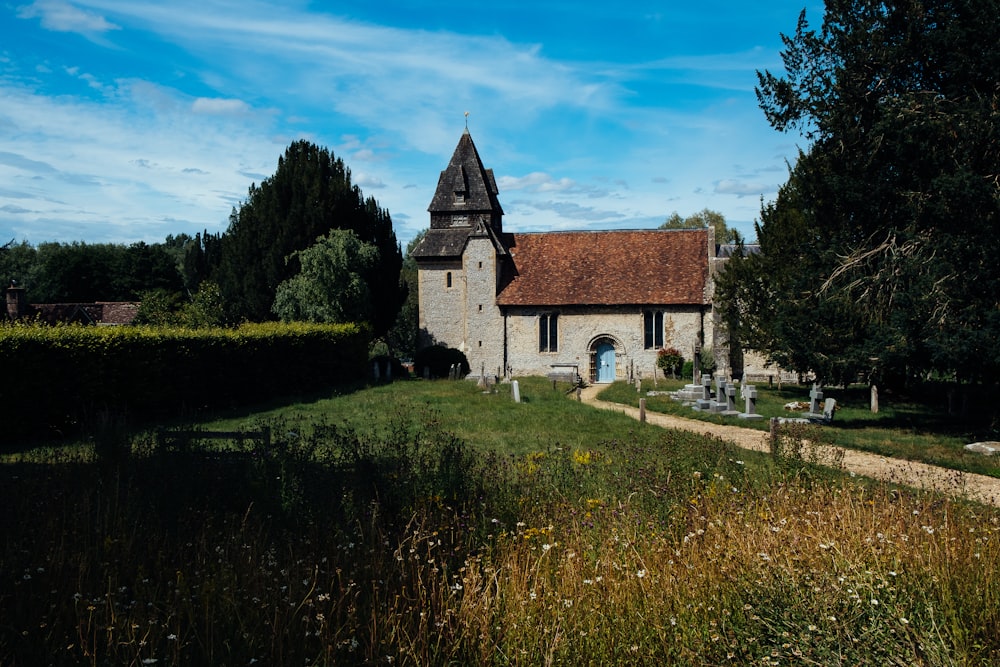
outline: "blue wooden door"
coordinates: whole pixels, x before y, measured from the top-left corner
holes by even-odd
[[[602,383],[609,383],[615,381],[615,350],[614,346],[608,343],[601,343],[596,347],[597,365],[597,382]]]

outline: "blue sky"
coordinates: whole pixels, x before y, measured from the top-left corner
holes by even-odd
[[[245,200],[249,186],[273,174],[286,146],[300,137],[329,148],[350,167],[355,183],[389,211],[402,245],[428,225],[427,205],[467,122],[484,164],[496,172],[506,231],[656,228],[674,210],[684,216],[707,208],[719,211],[747,236],[759,215],[761,198],[772,199],[804,139],[772,130],[757,105],[755,70],[781,71],[780,33],[791,34],[803,7],[814,26],[822,20],[822,3],[799,0],[616,3],[560,0],[483,3],[403,0],[331,2],[232,0],[14,0],[0,3],[0,241],[158,242],[170,234],[224,231],[232,207]]]

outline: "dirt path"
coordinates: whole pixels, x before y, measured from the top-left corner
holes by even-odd
[[[846,448],[843,452],[843,468],[851,473],[875,479],[909,486],[918,489],[938,491],[1000,507],[1000,479],[982,475],[951,470],[921,463],[889,458]],[[646,422],[667,428],[715,436],[733,443],[742,448],[765,452],[770,450],[767,433],[733,425],[717,424],[646,411]],[[622,412],[634,418],[639,419],[639,408],[597,400],[597,395],[603,387],[592,385],[582,390],[582,401],[598,408]],[[821,459],[825,456],[833,460],[834,452],[832,448],[825,448],[829,451],[818,452]]]

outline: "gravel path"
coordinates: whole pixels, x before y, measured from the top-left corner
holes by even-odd
[[[834,460],[842,453],[842,468],[850,473],[924,490],[932,490],[1000,507],[1000,479],[982,475],[951,470],[917,462],[886,458],[875,454],[855,450],[826,447],[817,453],[819,460]],[[646,411],[646,421],[661,427],[715,436],[733,443],[742,448],[765,452],[770,451],[767,433],[733,425],[717,424]],[[583,389],[581,397],[583,401],[597,408],[620,411],[638,420],[639,410],[630,406],[598,400],[597,395],[603,387],[592,385]]]

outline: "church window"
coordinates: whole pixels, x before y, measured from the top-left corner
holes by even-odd
[[[558,314],[544,314],[539,316],[539,352],[558,352]]]
[[[455,202],[459,204],[465,204],[465,193],[461,191],[455,191]]]
[[[655,349],[662,348],[664,344],[664,336],[663,311],[644,311],[644,345],[645,349]]]
[[[453,284],[452,271],[451,273],[450,271],[446,273],[446,286],[447,288],[451,288]]]

